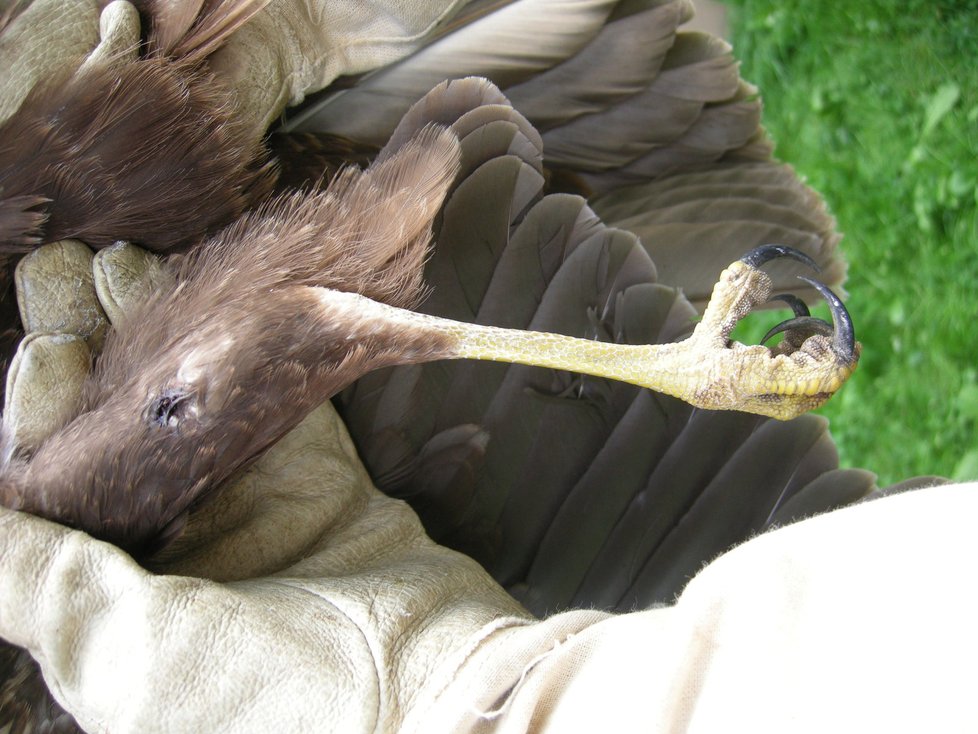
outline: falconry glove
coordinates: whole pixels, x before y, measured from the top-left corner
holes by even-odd
[[[15,272],[16,293],[25,335],[8,369],[3,421],[8,451],[33,449],[65,420],[77,404],[83,383],[89,372],[93,355],[100,350],[108,325],[124,317],[125,310],[163,282],[167,275],[159,261],[149,253],[125,243],[94,253],[79,240],[65,240],[43,246],[21,259]]]
[[[336,422],[331,461],[347,462],[347,486],[327,488],[350,497],[345,520],[306,557],[267,577],[224,583],[183,576],[154,576],[112,546],[37,518],[0,510],[0,634],[37,656],[51,690],[87,731],[194,731],[469,731],[714,730],[742,726],[758,731],[809,729],[970,730],[977,724],[966,673],[978,647],[973,623],[978,598],[965,583],[976,545],[969,524],[978,508],[978,486],[935,488],[836,511],[756,538],[715,561],[695,578],[673,606],[618,616],[575,610],[538,623],[526,617],[471,560],[430,543],[410,509],[373,491]],[[906,542],[939,518],[941,530],[922,545]],[[285,450],[291,435],[261,461]],[[330,423],[321,411],[306,421]]]
[[[930,671],[970,659],[978,644],[970,631],[978,600],[960,581],[975,547],[967,525],[978,504],[976,487],[953,487],[906,494],[824,515],[754,539],[717,560],[694,579],[673,606],[618,616],[596,611],[574,611],[536,622],[471,559],[432,543],[409,507],[376,491],[330,405],[318,409],[239,477],[192,514],[181,536],[141,567],[118,548],[23,513],[0,510],[0,636],[32,652],[55,698],[88,731],[303,731],[316,728],[356,731],[509,731],[686,727],[708,731],[736,721],[765,731],[805,722],[815,727],[944,727],[968,721],[967,675],[933,678]],[[18,272],[18,290],[28,330],[73,329],[72,344],[97,343],[107,317],[115,322],[164,273],[153,256],[125,244],[108,249],[95,258],[76,241],[41,248]],[[27,415],[17,401],[30,394],[40,415],[57,415],[63,391],[22,386],[36,377],[32,352],[43,339],[29,335],[8,389],[8,414]],[[938,607],[943,621],[927,635],[903,635]],[[940,518],[941,534],[922,547],[906,541]],[[70,356],[60,367],[56,351],[48,371],[71,376],[85,361]],[[45,426],[36,423],[20,435],[41,437]],[[907,585],[929,588],[928,594],[906,594]],[[905,666],[891,664],[897,646]]]
[[[260,135],[288,104],[297,104],[308,94],[323,88],[340,75],[358,74],[392,62],[417,49],[431,33],[463,4],[462,0],[414,0],[396,3],[342,4],[319,0],[246,0],[217,4],[211,17],[184,16],[180,4],[114,1],[103,6],[98,0],[35,0],[13,20],[0,42],[0,55],[9,65],[0,79],[0,122],[10,116],[37,83],[77,67],[135,57],[140,43],[139,7],[151,15],[156,27],[151,42],[167,55],[199,57],[225,44],[209,61],[213,71],[230,85],[238,98],[240,114],[254,119]]]
[[[360,74],[395,61],[420,47],[426,38],[464,3],[460,0],[416,0],[394,3],[337,3],[326,0],[290,0],[271,3],[231,36],[224,46],[210,57],[208,66],[236,92],[240,114],[254,120],[261,135],[288,105],[297,105],[309,94],[322,89],[339,76]]]

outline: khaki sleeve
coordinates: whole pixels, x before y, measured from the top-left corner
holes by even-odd
[[[972,526],[978,513],[978,485],[957,485],[920,490],[833,512],[757,537],[714,561],[692,580],[675,605],[615,617],[586,611],[564,614],[532,626],[486,628],[477,645],[458,660],[449,684],[432,697],[429,710],[418,710],[410,731],[699,731],[975,731],[978,727],[978,709],[973,702],[973,670],[978,648],[978,594],[971,580],[978,542]]]

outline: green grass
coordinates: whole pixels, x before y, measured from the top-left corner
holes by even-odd
[[[735,54],[742,60],[742,75],[760,87],[765,105],[765,124],[777,146],[777,157],[790,163],[826,198],[845,236],[842,247],[849,262],[848,303],[864,348],[860,366],[849,384],[821,412],[829,418],[844,466],[862,466],[878,473],[881,485],[919,474],[938,474],[963,480],[978,478],[978,278],[978,9],[973,2],[870,0],[852,3],[814,3],[797,0],[732,0],[730,11]]]

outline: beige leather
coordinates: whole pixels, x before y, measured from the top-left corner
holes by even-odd
[[[4,414],[5,449],[35,449],[48,435],[62,426],[73,414],[91,363],[91,351],[84,338],[71,334],[35,333],[27,335],[22,341],[7,371]]]
[[[100,14],[98,0],[33,0],[0,37],[0,94],[0,122],[4,121],[18,109],[26,96],[38,83],[96,65],[136,56],[140,39],[140,21],[138,12],[133,5],[125,0],[113,0]]]
[[[83,243],[77,240],[65,240],[40,247],[22,258],[15,269],[15,286],[24,332],[51,332],[76,334],[91,342],[96,349],[101,345],[108,323],[96,293],[92,268],[93,252]]]
[[[39,82],[65,73],[76,66],[99,43],[99,16],[97,0],[34,0],[13,22],[0,37],[0,69],[5,70],[0,76],[0,123],[15,112],[31,89]]]
[[[139,13],[133,5],[125,0],[114,0],[105,7],[99,18],[99,44],[86,58],[80,67],[80,72],[93,66],[113,63],[123,60],[132,60],[137,57],[140,42],[141,28]]]
[[[110,323],[115,324],[152,292],[169,280],[171,276],[158,257],[143,249],[125,242],[121,242],[96,252],[92,264],[94,287],[98,300]]]
[[[233,496],[249,498],[255,511],[237,511],[247,519],[230,530],[230,540],[214,537],[171,561],[175,569],[203,558],[208,576],[247,578],[263,567],[268,575],[224,584],[187,576],[155,576],[143,570],[117,548],[24,514],[0,510],[0,636],[29,649],[41,663],[51,691],[87,730],[121,732],[246,731],[392,731],[412,707],[430,674],[460,642],[501,616],[522,624],[528,617],[473,560],[430,542],[410,508],[379,493],[370,483],[336,414],[326,405],[271,450],[248,472],[259,491],[231,489]],[[218,516],[205,528],[197,526],[198,541],[227,519]],[[304,469],[281,471],[296,463]]]
[[[3,420],[5,447],[6,451],[34,449],[74,411],[92,363],[92,354],[100,349],[111,320],[117,320],[169,276],[158,259],[141,249],[123,242],[94,254],[87,246],[76,240],[65,240],[40,247],[20,260],[15,272],[15,287],[23,325],[26,333],[8,369]]]
[[[914,492],[840,510],[759,537],[714,561],[695,578],[673,606],[618,616],[580,610],[538,622],[526,618],[473,561],[427,541],[412,512],[361,483],[354,456],[332,458],[352,463],[348,510],[307,556],[275,574],[229,583],[147,573],[116,548],[30,516],[0,510],[0,635],[34,652],[55,695],[89,731],[136,732],[217,731],[509,732],[628,731],[973,731],[978,724],[969,672],[978,649],[978,596],[968,581],[978,542],[971,526],[978,509],[978,485],[948,486]],[[309,420],[333,420],[323,412]]]
[[[66,240],[41,247],[21,259],[15,271],[15,285],[22,324],[26,333],[7,371],[3,425],[4,449],[8,454],[16,450],[34,450],[49,433],[64,424],[76,409],[83,384],[91,365],[91,354],[100,348],[108,325],[104,312],[97,298],[92,271],[92,251],[77,240]]]
[[[257,129],[262,132],[281,114],[286,105],[297,105],[309,94],[323,88],[339,76],[362,73],[399,59],[418,48],[429,34],[462,4],[462,0],[403,0],[387,3],[336,2],[331,0],[280,0],[270,5],[236,33],[230,41],[210,58],[211,68],[236,92],[240,114],[255,120]]]

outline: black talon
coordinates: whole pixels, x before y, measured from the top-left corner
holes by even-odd
[[[785,332],[791,330],[798,332],[806,338],[811,335],[818,334],[825,336],[832,336],[834,331],[833,326],[822,319],[815,318],[808,316],[798,316],[798,317],[784,321],[771,328],[764,336],[759,343],[763,344],[778,333]]]
[[[757,268],[773,259],[781,257],[788,257],[796,260],[810,267],[818,273],[821,269],[814,260],[802,252],[789,246],[768,244],[756,247],[742,257],[740,261],[752,267]]]
[[[846,362],[853,362],[856,342],[852,320],[847,310],[837,295],[825,285],[819,281],[802,276],[797,277],[816,288],[824,298],[830,310],[834,326],[832,343],[834,352]]]
[[[792,310],[796,317],[806,317],[811,315],[806,303],[803,300],[792,294],[780,294],[768,298],[769,302],[777,300],[786,303]]]

